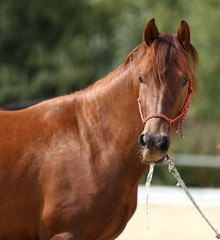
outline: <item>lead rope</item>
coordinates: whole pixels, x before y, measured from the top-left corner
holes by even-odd
[[[149,219],[150,221],[149,216],[149,191],[150,185],[153,175],[154,168],[155,164],[153,163],[151,163],[149,169],[149,170],[146,181],[145,185],[146,195],[146,220],[147,224],[150,224],[149,223]],[[147,230],[149,230],[149,225],[148,225],[147,226]]]
[[[169,165],[168,167],[168,171],[172,173],[178,182],[178,185],[180,185],[187,195],[193,204],[199,212],[201,215],[212,229],[215,233],[216,234],[216,238],[220,239],[220,235],[207,218],[202,211],[198,205],[195,201],[190,193],[187,188],[185,184],[181,178],[176,168],[174,163],[169,155],[167,153],[166,159]]]

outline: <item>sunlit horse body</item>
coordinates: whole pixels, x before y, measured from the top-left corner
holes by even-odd
[[[162,160],[169,148],[169,125],[163,118],[152,118],[145,124],[144,132],[137,104],[140,83],[141,85],[142,110],[145,115],[157,112],[165,114],[171,118],[175,117],[180,113],[187,98],[187,79],[191,78],[195,85],[194,69],[197,59],[196,52],[190,43],[189,29],[187,23],[183,20],[178,30],[177,36],[158,33],[154,18],[146,24],[143,43],[129,55],[123,65],[106,77],[87,89],[70,95],[49,100],[24,110],[12,112],[0,112],[0,121],[0,239],[15,240],[36,239],[95,240],[114,239],[120,234],[135,211],[136,207],[138,183],[148,166],[147,162]],[[143,151],[143,162],[138,144],[138,137],[143,130],[139,141]]]

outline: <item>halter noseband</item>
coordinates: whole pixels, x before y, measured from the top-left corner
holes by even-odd
[[[183,138],[184,137],[183,132],[183,123],[186,117],[190,104],[191,98],[194,92],[192,88],[192,80],[190,77],[189,81],[188,86],[188,92],[189,96],[184,105],[182,111],[180,115],[174,119],[172,119],[163,114],[159,113],[155,113],[145,118],[144,117],[141,108],[141,86],[140,84],[139,94],[139,98],[137,99],[138,103],[139,110],[142,121],[144,125],[145,125],[148,120],[152,118],[162,118],[166,120],[169,123],[170,127],[170,133],[171,135],[171,131],[172,123],[178,120],[178,122],[176,128],[176,134],[180,128],[181,137]]]

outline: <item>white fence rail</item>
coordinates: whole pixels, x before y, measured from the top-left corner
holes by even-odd
[[[202,155],[181,154],[180,154],[171,154],[172,159],[177,166],[182,166],[201,167],[205,167],[216,168],[220,168],[220,156]]]
[[[171,205],[187,205],[192,206],[192,203],[182,189],[175,186],[150,186],[149,193],[149,204],[159,204],[164,205],[162,204]],[[193,197],[199,205],[204,206],[220,206],[220,188],[194,188],[190,187],[192,188],[188,188]],[[138,203],[141,204],[146,204],[146,191],[144,186],[139,186],[138,191]]]

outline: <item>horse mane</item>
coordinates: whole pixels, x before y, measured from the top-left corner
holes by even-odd
[[[138,55],[138,58],[142,58],[144,55],[148,54],[148,59],[147,63],[143,63],[148,65],[149,72],[148,74],[156,81],[160,84],[162,82],[163,78],[162,74],[161,74],[166,67],[169,62],[174,61],[177,65],[186,75],[191,76],[193,84],[193,89],[197,89],[198,84],[196,76],[196,71],[198,68],[198,64],[199,60],[197,51],[191,43],[186,51],[179,42],[176,35],[164,33],[159,35],[159,36],[152,44],[150,48],[147,47],[144,42],[133,50],[127,57],[125,60],[124,65],[126,65],[134,60]]]

